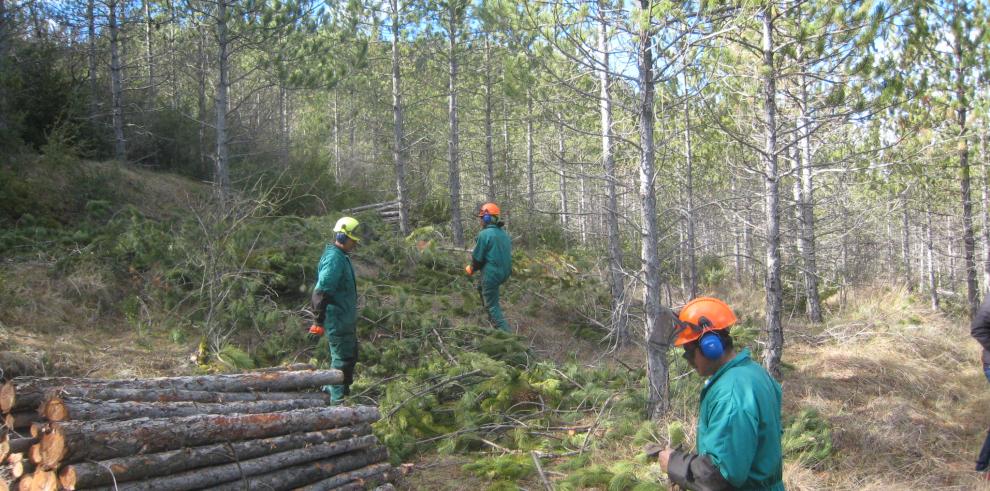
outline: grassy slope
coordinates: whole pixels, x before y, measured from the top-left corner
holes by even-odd
[[[980,489],[971,467],[989,419],[990,392],[979,368],[978,351],[964,324],[932,313],[901,290],[876,288],[850,293],[847,305],[832,305],[828,324],[819,328],[790,320],[786,325],[788,343],[784,359],[791,368],[784,375],[785,414],[793,414],[804,408],[816,408],[832,425],[835,450],[832,460],[810,469],[789,462],[785,471],[788,489]],[[178,344],[159,336],[143,336],[113,308],[115,286],[98,271],[74,271],[66,278],[52,273],[53,261],[41,249],[34,257],[2,262],[0,272],[8,296],[0,304],[0,348],[42,355],[53,373],[120,377],[188,373],[196,367],[188,358],[196,349],[191,341]],[[536,355],[560,362],[573,357],[586,364],[613,363],[595,343],[579,339],[547,309],[532,308],[545,300],[521,290],[506,307],[508,318],[530,342]],[[129,169],[113,168],[120,190],[149,216],[174,209],[176,197],[204,191],[200,185],[178,178]],[[428,454],[417,458],[409,489],[482,489],[487,481],[461,469],[473,456]],[[591,449],[591,463],[604,464],[633,457],[638,447],[628,439],[603,439]],[[758,317],[761,300],[754,293],[722,292],[742,313]],[[642,366],[642,353],[635,348],[617,354],[620,360],[633,368]],[[691,403],[676,407],[674,417],[693,423]],[[544,464],[552,480],[563,476],[557,461]],[[372,275],[384,265],[367,263],[358,265],[362,275]],[[481,315],[459,316],[451,314],[453,323],[477,323]],[[531,489],[540,485],[532,480],[520,484]]]

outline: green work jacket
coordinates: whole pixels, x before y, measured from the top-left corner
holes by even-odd
[[[737,489],[783,491],[782,474],[781,425],[781,387],[762,366],[751,360],[749,349],[744,349],[733,359],[721,367],[707,382],[701,393],[697,435],[699,455],[708,455],[726,480]]]
[[[357,298],[355,277],[351,263],[347,254],[333,244],[328,244],[319,262],[317,272],[317,281],[314,289],[313,304],[317,316],[317,323],[323,325],[330,336],[346,336],[355,334],[357,311]]]
[[[489,224],[482,229],[477,238],[472,255],[472,264],[475,270],[481,269],[483,273],[483,282],[488,283],[501,284],[510,276],[512,267],[511,238],[496,224]]]

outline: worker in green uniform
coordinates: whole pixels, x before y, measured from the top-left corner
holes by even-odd
[[[668,448],[659,453],[659,463],[672,482],[686,490],[752,490],[783,491],[781,435],[781,387],[762,366],[751,359],[749,350],[735,351],[728,329],[738,321],[729,306],[716,298],[700,297],[686,304],[678,315],[680,332],[673,345],[685,348],[684,357],[699,375],[708,378],[701,392],[697,428],[697,454]]]
[[[338,219],[334,228],[334,244],[328,244],[318,264],[317,279],[311,301],[316,320],[309,330],[310,336],[318,340],[321,335],[327,334],[331,361],[331,367],[343,371],[343,384],[325,386],[321,389],[330,394],[332,402],[338,403],[349,394],[354,374],[358,351],[356,334],[357,298],[355,278],[349,255],[355,248],[360,240],[356,232],[360,222],[350,216]]]
[[[482,274],[478,286],[479,291],[491,323],[504,332],[510,332],[510,328],[501,310],[499,300],[499,286],[506,281],[511,273],[512,266],[511,247],[511,239],[503,229],[504,223],[499,219],[500,209],[495,203],[486,203],[480,208],[478,216],[483,227],[476,240],[476,244],[473,250],[471,264],[466,267],[465,271],[470,276],[480,270]]]

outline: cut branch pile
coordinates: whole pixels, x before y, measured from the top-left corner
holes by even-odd
[[[227,489],[357,489],[390,482],[395,476],[385,450],[371,432],[371,424],[380,418],[377,408],[369,406],[328,406],[328,396],[314,389],[343,381],[341,371],[290,367],[283,369],[234,374],[121,380],[25,377],[9,380],[0,389],[0,409],[3,413],[5,427],[0,440],[0,489],[36,490],[79,489],[158,490]]]

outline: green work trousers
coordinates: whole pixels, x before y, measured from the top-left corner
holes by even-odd
[[[342,399],[350,394],[350,387],[353,382],[354,372],[357,360],[358,350],[358,346],[357,339],[355,334],[347,335],[328,335],[328,342],[331,361],[331,368],[338,369],[343,372],[343,383],[339,385],[325,385],[322,390],[330,394],[332,402],[340,402]]]
[[[500,307],[499,290],[500,286],[500,282],[489,281],[482,279],[478,286],[478,288],[483,304],[488,314],[489,319],[492,324],[499,329],[505,332],[510,332],[510,328],[506,320]]]

